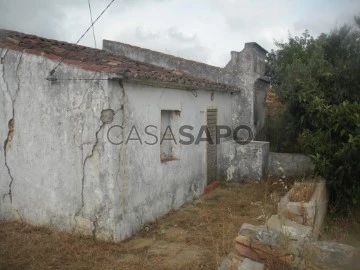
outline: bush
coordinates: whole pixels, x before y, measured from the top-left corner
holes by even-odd
[[[271,129],[269,132],[270,142],[277,146],[285,143],[286,148],[291,148],[287,144],[291,143],[293,148],[297,148],[299,141],[302,150],[313,158],[318,173],[327,179],[330,192],[330,202],[340,209],[352,205],[360,205],[360,109],[359,102],[360,98],[360,30],[346,25],[327,34],[322,34],[314,40],[307,31],[300,37],[289,37],[288,43],[276,43],[278,50],[271,52],[268,56],[266,74],[271,77],[273,89],[281,101],[286,107],[286,112],[275,124],[283,127],[282,137],[271,136]],[[356,21],[360,27],[360,18],[356,16]]]
[[[356,102],[350,103],[345,101],[337,105],[325,105],[323,100],[318,99],[310,106],[308,118],[311,118],[315,127],[313,130],[305,129],[301,137],[302,145],[304,152],[310,155],[315,163],[317,172],[324,177],[327,181],[330,193],[330,200],[337,209],[341,209],[345,206],[360,204],[360,111],[360,104]]]
[[[297,153],[301,152],[301,148],[297,140],[297,134],[296,130],[294,126],[294,120],[291,118],[293,117],[286,108],[282,108],[277,114],[269,117],[268,120],[268,127],[267,136],[270,143],[270,151],[276,152]]]

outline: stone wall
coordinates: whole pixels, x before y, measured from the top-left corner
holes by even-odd
[[[302,154],[286,153],[280,153],[270,152],[269,156],[268,167],[268,171],[269,175],[273,176],[286,177],[302,177],[310,174],[314,171],[314,166],[311,160],[308,156]]]
[[[218,146],[218,179],[234,182],[239,182],[245,180],[262,180],[267,174],[267,165],[269,150],[269,143],[265,142],[251,141],[250,143],[242,145],[232,140],[225,142]]]
[[[255,112],[254,117],[254,122],[255,126],[256,134],[255,140],[260,141],[266,141],[267,139],[267,114],[268,116],[267,110],[266,99],[268,87],[269,86],[267,80],[257,79],[254,86],[255,91],[254,112]]]

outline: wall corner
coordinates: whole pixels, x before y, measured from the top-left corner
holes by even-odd
[[[239,52],[235,51],[231,51],[231,58],[229,62],[224,69],[230,72],[243,72],[249,74],[255,74],[261,76],[263,76],[265,72],[265,61],[267,53],[265,49],[255,42],[249,42],[244,44],[245,45],[243,50]]]

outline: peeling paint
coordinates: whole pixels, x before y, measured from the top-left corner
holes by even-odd
[[[101,116],[100,119],[104,124],[108,124],[112,123],[114,115],[115,115],[114,111],[111,109],[106,109],[101,112]]]
[[[226,180],[229,182],[233,180],[233,175],[235,171],[235,167],[233,165],[229,165],[231,166],[227,169],[227,175]]]
[[[246,180],[259,180],[266,176],[267,172],[267,162],[269,154],[269,142],[261,142],[253,141],[248,144],[244,145],[240,145],[233,141],[228,141],[220,145],[220,150],[218,156],[218,177],[221,179],[225,178],[229,181],[238,182]]]

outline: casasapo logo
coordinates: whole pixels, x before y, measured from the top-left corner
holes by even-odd
[[[224,140],[232,139],[237,143],[242,145],[247,144],[253,140],[253,133],[250,127],[241,124],[233,129],[231,127],[224,125],[217,125],[210,133],[210,129],[205,124],[197,128],[190,125],[182,125],[176,131],[168,125],[162,132],[156,125],[148,125],[141,129],[138,128],[134,125],[130,127],[125,127],[118,125],[113,125],[108,129],[107,134],[108,141],[113,144],[116,145],[135,143],[150,145],[163,144],[164,141],[171,141],[176,144],[186,145],[199,144],[203,142],[206,142],[210,144],[219,144]]]

